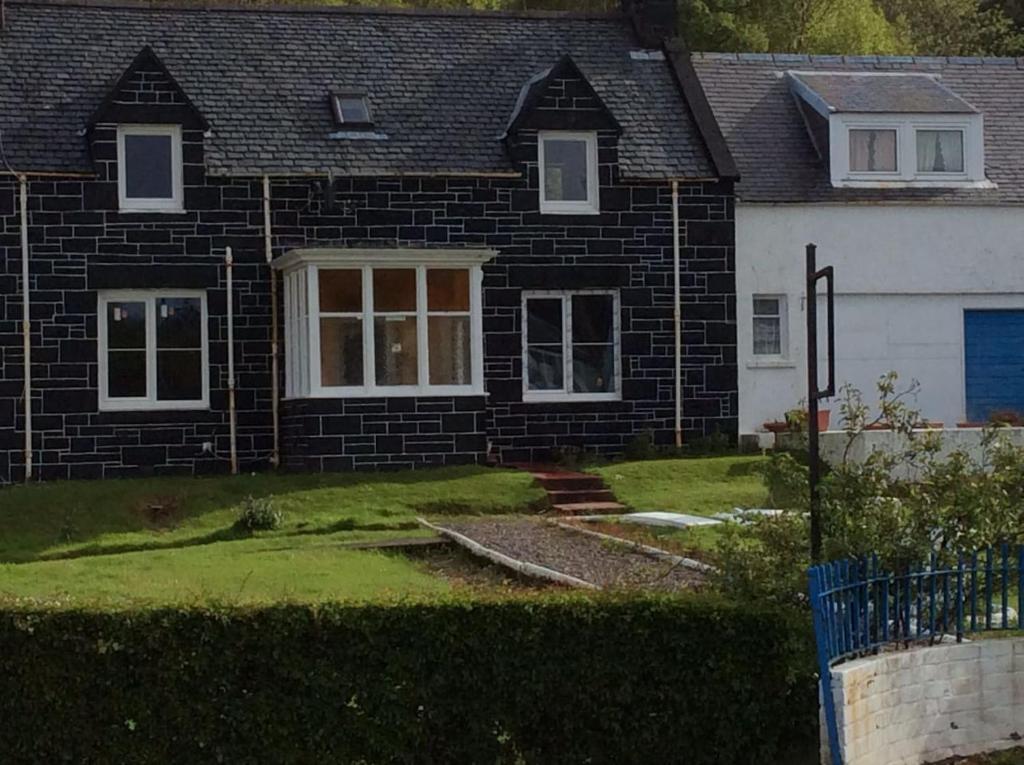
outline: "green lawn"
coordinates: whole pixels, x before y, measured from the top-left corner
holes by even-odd
[[[719,457],[671,459],[609,464],[592,470],[602,477],[620,501],[639,511],[663,510],[700,515],[709,515],[739,507],[765,507],[767,500],[767,493],[757,468],[765,459],[759,456],[723,456]]]
[[[54,600],[62,602],[117,601],[159,602],[317,600],[434,592],[447,587],[402,556],[345,548],[346,543],[423,534],[414,521],[418,513],[523,511],[543,496],[526,474],[518,471],[469,467],[387,473],[358,473],[303,475],[265,474],[194,479],[170,478],[48,483],[0,489],[0,597]],[[272,496],[276,507],[285,512],[282,528],[249,536],[232,530],[243,498]]]

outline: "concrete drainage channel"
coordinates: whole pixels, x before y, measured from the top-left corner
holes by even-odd
[[[432,523],[420,517],[419,522],[425,527],[463,547],[473,554],[521,575],[573,587],[591,589],[633,588],[675,591],[694,588],[702,583],[708,568],[705,564],[644,545],[597,532],[580,529],[558,521],[530,518],[489,518]]]

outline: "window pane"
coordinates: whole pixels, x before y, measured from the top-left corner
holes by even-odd
[[[544,179],[545,199],[552,201],[587,201],[587,142],[577,139],[549,139],[543,141],[545,173]]]
[[[753,323],[754,353],[758,355],[781,355],[781,327],[779,318],[754,318]]]
[[[365,123],[369,122],[369,114],[367,105],[365,99],[360,96],[352,97],[340,96],[337,98],[342,118],[344,123]]]
[[[362,271],[353,269],[343,270],[320,270],[318,274],[320,311],[324,313],[360,313],[362,309]]]
[[[572,337],[574,343],[607,343],[612,341],[614,320],[613,313],[614,302],[612,295],[574,295],[571,300],[572,318]]]
[[[363,386],[363,353],[362,320],[357,318],[345,318],[321,318],[320,326],[321,385],[329,387],[336,386]]]
[[[201,303],[198,298],[162,298],[157,300],[157,349],[174,348],[198,349],[202,347],[202,314]]]
[[[471,383],[471,334],[469,317],[453,316],[431,316],[428,320],[429,354],[429,383],[433,385],[467,385]]]
[[[145,348],[146,344],[145,315],[145,304],[141,302],[108,302],[107,307],[107,348],[112,349],[128,349]]]
[[[157,399],[163,401],[196,401],[202,399],[202,351],[186,351],[175,350],[171,351],[157,351]]]
[[[107,372],[108,376],[107,397],[112,398],[142,398],[147,395],[146,376],[146,351],[110,351],[108,355]]]
[[[469,284],[469,271],[462,269],[429,269],[427,274],[428,310],[435,311],[470,311]]]
[[[614,380],[614,347],[610,345],[573,346],[573,391],[581,393],[590,392],[611,392],[615,391]]]
[[[540,391],[547,390],[564,390],[564,366],[563,349],[561,345],[549,345],[537,346],[531,345],[527,352],[527,369],[528,389]]]
[[[918,130],[917,135],[917,149],[918,171],[926,173],[960,173],[964,171],[963,134],[960,130]]]
[[[856,172],[895,172],[897,168],[896,131],[889,129],[884,130],[864,129],[850,129],[849,134],[850,170]]]
[[[173,199],[172,150],[172,137],[168,135],[137,135],[125,134],[124,138],[124,158],[125,196],[129,198],[150,199]]]
[[[385,312],[416,311],[416,272],[412,269],[373,269],[374,312]]]
[[[527,300],[527,338],[530,345],[541,343],[556,343],[561,344],[563,336],[563,328],[562,301],[558,298],[540,298]]]
[[[759,298],[755,297],[753,300],[753,312],[755,315],[770,316],[779,316],[779,300],[775,298]]]
[[[418,380],[417,367],[417,321],[415,317],[377,317],[374,321],[375,363],[376,384],[381,385],[416,385]]]

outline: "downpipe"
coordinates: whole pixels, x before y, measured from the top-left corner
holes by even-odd
[[[226,247],[225,254],[226,278],[227,324],[228,388],[230,453],[231,474],[238,475],[235,391],[236,387],[234,364],[233,295],[233,257],[231,247]]]
[[[273,441],[271,459],[271,463],[275,469],[280,466],[279,425],[279,364],[278,325],[278,298],[276,274],[271,267],[272,259],[271,198],[270,176],[264,174],[263,183],[264,245],[266,262],[269,270],[271,289],[271,380]]]
[[[673,239],[674,312],[675,380],[675,414],[674,418],[675,434],[675,446],[680,449],[683,444],[682,417],[683,412],[682,391],[682,373],[681,366],[682,362],[681,267],[680,244],[680,228],[678,198],[678,181],[672,180],[671,185]]]
[[[28,185],[27,177],[23,174],[19,176],[21,252],[22,258],[22,314],[24,389],[24,450],[25,482],[30,481],[33,476],[33,458],[32,443],[33,439],[32,420],[32,402],[30,297],[29,243],[28,232],[28,213],[27,209]]]

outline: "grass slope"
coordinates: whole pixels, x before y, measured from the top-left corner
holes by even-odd
[[[622,502],[639,511],[663,510],[700,515],[709,515],[739,507],[764,507],[768,496],[757,468],[764,460],[759,456],[723,456],[719,457],[670,459],[622,463],[615,463],[595,469]]]
[[[543,496],[524,472],[466,467],[379,474],[261,475],[194,479],[174,478],[55,483],[13,487],[0,490],[0,598],[54,601],[61,603],[319,601],[346,598],[372,598],[443,591],[448,585],[401,556],[344,548],[350,542],[425,534],[414,524],[417,513],[522,511]],[[248,496],[271,496],[285,515],[282,528],[248,537],[231,529],[243,499]]]

